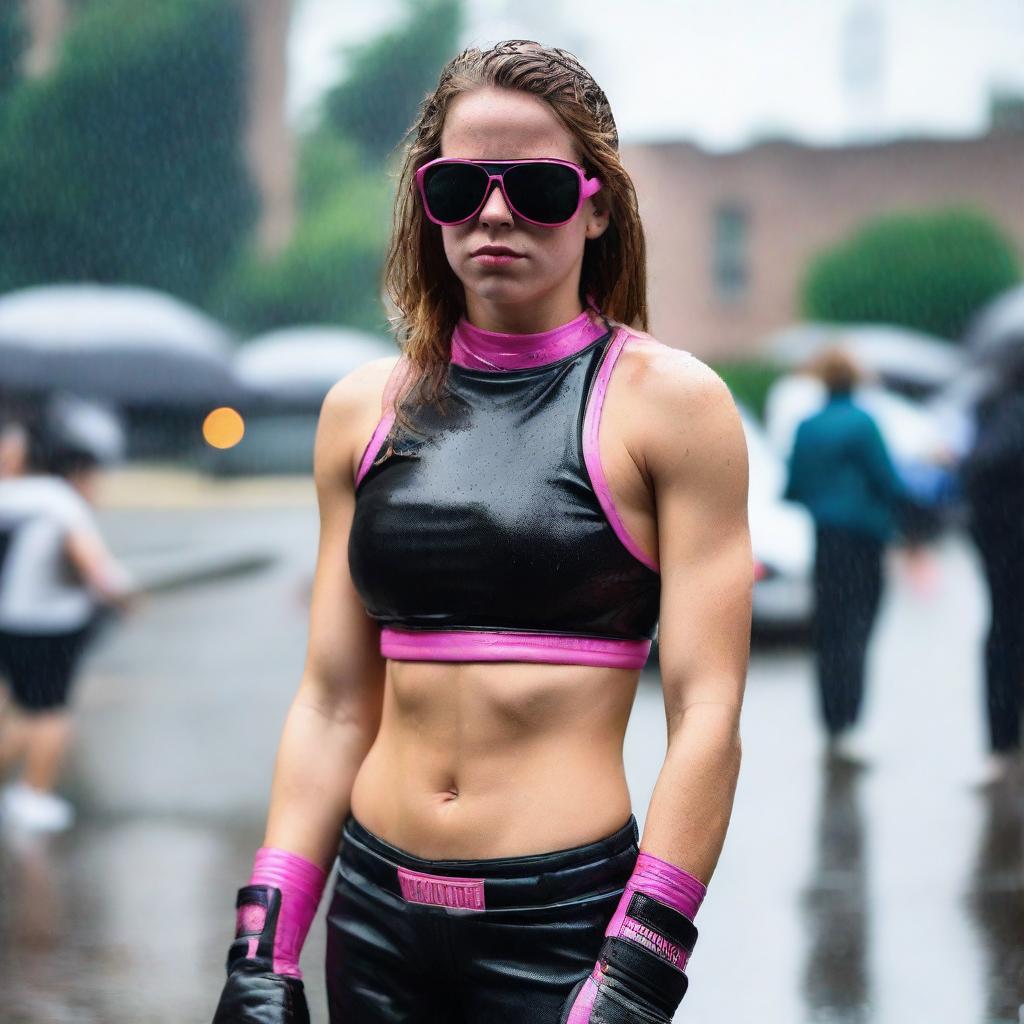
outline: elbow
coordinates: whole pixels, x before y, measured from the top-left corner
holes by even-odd
[[[327,679],[315,672],[306,671],[303,675],[293,703],[311,709],[333,724],[372,740],[379,728],[382,712],[382,686],[376,686],[368,679],[356,677],[342,681],[337,679]]]

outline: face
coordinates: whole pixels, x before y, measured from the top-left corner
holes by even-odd
[[[494,186],[478,216],[463,224],[441,228],[445,252],[451,267],[465,288],[467,311],[471,321],[485,327],[494,320],[545,320],[542,330],[573,318],[579,311],[578,289],[585,241],[599,237],[608,226],[608,215],[600,193],[585,201],[575,218],[561,227],[551,228],[526,223],[511,212],[500,190]],[[572,136],[545,101],[526,92],[486,87],[458,96],[449,108],[441,140],[441,156],[486,161],[532,158],[556,158],[580,164]],[[502,258],[480,251],[485,247],[499,247],[513,255]]]

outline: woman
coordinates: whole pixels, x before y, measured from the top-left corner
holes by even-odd
[[[851,761],[864,760],[850,733],[859,719],[863,697],[866,652],[882,593],[882,564],[885,545],[894,535],[905,492],[874,419],[853,402],[852,393],[861,376],[857,367],[844,351],[835,348],[824,353],[815,366],[829,393],[825,407],[799,425],[791,454],[786,498],[806,505],[816,525],[814,641],[821,715],[826,729],[828,755]]]
[[[0,811],[6,822],[35,830],[59,831],[73,824],[74,808],[55,792],[73,731],[69,702],[81,657],[92,641],[106,609],[127,607],[130,597],[130,579],[104,543],[92,510],[99,459],[87,444],[50,415],[16,432],[9,423],[6,474],[0,481],[0,672],[9,684],[12,705],[0,723],[0,775],[20,764],[21,776],[4,790]]]
[[[338,881],[328,915],[328,991],[333,1022],[669,1021],[686,988],[685,963],[697,934],[692,922],[717,861],[730,815],[740,758],[739,719],[748,650],[752,562],[746,522],[746,453],[737,415],[725,386],[699,362],[623,325],[646,322],[643,239],[632,186],[618,158],[615,124],[603,93],[570,53],[518,40],[458,55],[422,105],[402,171],[387,277],[404,336],[404,356],[357,370],[334,387],[322,410],[314,461],[322,523],[307,666],[281,738],[265,842],[248,885],[239,892],[238,932],[216,1022],[307,1020],[297,957],[341,835]],[[621,759],[625,727],[659,614],[669,750],[650,806],[640,856]]]

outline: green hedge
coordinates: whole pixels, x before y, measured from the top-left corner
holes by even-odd
[[[771,387],[786,371],[778,366],[770,363],[753,360],[716,364],[714,368],[728,386],[735,400],[763,421],[767,395]]]
[[[1018,256],[1010,239],[985,215],[969,208],[953,208],[914,214],[891,215],[868,222],[850,238],[818,256],[811,265],[802,286],[802,308],[808,319],[838,322],[877,322],[898,324],[948,338],[959,338],[971,317],[984,303],[1019,280]]]

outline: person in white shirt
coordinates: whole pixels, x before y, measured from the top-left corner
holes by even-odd
[[[91,504],[100,461],[87,447],[38,426],[23,427],[25,444],[12,443],[12,427],[6,429],[4,476],[0,476],[0,675],[6,680],[12,700],[0,724],[0,775],[21,766],[20,778],[5,788],[0,804],[0,815],[39,830],[67,828],[73,820],[72,806],[54,793],[71,737],[72,723],[68,702],[80,658],[108,611],[127,608],[131,593],[131,581],[102,538]]]

